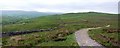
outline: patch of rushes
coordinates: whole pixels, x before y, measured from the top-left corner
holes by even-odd
[[[66,29],[67,28],[62,28],[57,30],[45,32],[32,33],[30,34],[19,35],[10,37],[6,37],[2,38],[3,42],[2,40],[3,46],[45,46],[43,45],[50,46],[58,46],[56,45],[61,46],[59,45],[64,46],[77,46],[77,42],[75,41],[74,32],[71,31]],[[52,43],[51,45],[49,44]]]
[[[110,33],[106,31],[102,30],[105,28],[100,28],[102,29],[97,29],[91,30],[88,32],[90,37],[98,42],[103,45],[107,47],[110,47],[115,46],[120,47],[119,45],[120,45],[118,38],[118,36],[120,33],[118,32],[114,32]],[[108,27],[108,29],[109,29],[109,28]]]

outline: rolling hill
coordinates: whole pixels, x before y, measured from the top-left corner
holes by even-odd
[[[59,13],[45,12],[41,12],[31,11],[27,11],[13,10],[1,10],[2,12],[2,14],[1,13],[0,15],[2,15],[2,22],[3,25],[6,24],[14,23],[20,20],[28,19],[37,17],[41,16],[45,16],[50,15],[59,14]]]
[[[85,13],[69,13],[65,14],[53,15],[43,16],[31,19],[27,20],[18,21],[17,23],[11,24],[3,25],[2,32],[8,32],[21,31],[28,30],[41,29],[56,28],[57,26],[57,29],[50,31],[40,32],[34,33],[34,32],[30,34],[26,34],[18,35],[14,36],[4,37],[2,43],[3,41],[3,46],[13,46],[11,45],[18,46],[78,46],[75,39],[74,34],[74,32],[80,29],[85,28],[102,27],[103,27],[105,28],[103,28],[89,31],[90,37],[94,39],[101,44],[105,46],[114,46],[119,45],[118,40],[118,35],[117,31],[109,31],[113,33],[109,33],[109,32],[105,30],[115,29],[116,30],[118,26],[118,15],[116,14],[99,13],[97,12],[87,12]],[[104,26],[107,26],[105,25],[110,25],[110,27],[104,27]],[[18,38],[22,39],[19,42]],[[104,37],[98,36],[99,35],[105,36]],[[109,39],[112,38],[111,40],[107,40],[105,39]],[[105,37],[106,37],[107,38],[103,38]],[[17,42],[14,42],[15,41]]]

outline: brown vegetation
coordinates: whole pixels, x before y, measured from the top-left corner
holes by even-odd
[[[110,33],[116,33],[120,32],[120,29],[116,29],[113,28],[109,29],[103,29],[103,31]]]

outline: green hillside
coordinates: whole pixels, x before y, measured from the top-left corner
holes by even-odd
[[[74,33],[76,31],[79,29],[84,28],[99,27],[103,27],[107,25],[109,25],[111,26],[106,29],[112,28],[116,29],[118,26],[118,18],[117,14],[113,14],[101,13],[92,12],[89,12],[85,13],[70,13],[58,15],[43,16],[32,19],[27,20],[23,20],[19,21],[14,24],[11,24],[3,25],[2,31],[5,32],[26,30],[42,29],[54,28],[58,27],[57,29],[53,30],[54,31],[41,32],[28,34],[20,35],[9,37],[4,37],[3,40],[3,45],[8,46],[13,45],[11,46],[15,45],[13,46],[20,46],[18,45],[23,46],[25,45],[30,46],[78,46],[75,40]],[[117,37],[117,33],[116,32],[110,35],[112,36],[113,36],[114,40],[116,40],[118,43]],[[99,42],[104,45],[107,46],[115,46],[113,45],[105,45],[107,44],[111,44],[114,42],[107,43],[103,43],[101,39]],[[94,37],[97,38],[94,36],[93,35],[96,30],[95,31],[91,31],[90,36],[94,38]],[[107,36],[111,36],[109,35],[106,35],[106,33],[102,33],[98,32],[99,33],[95,33],[95,35],[101,33],[99,34],[103,34]],[[19,41],[18,38],[21,38],[22,41]],[[58,28],[61,27],[63,28]],[[103,31],[102,29],[101,32]],[[104,32],[106,32],[105,30]],[[17,42],[14,42],[15,41]]]
[[[19,11],[9,10],[0,10],[2,13],[0,15],[2,15],[2,20],[3,18],[2,23],[3,25],[10,24],[15,24],[13,23],[17,22],[21,20],[25,20],[38,17],[43,16],[51,15],[58,14],[60,13],[45,12],[41,12],[31,11],[25,11],[17,10]]]
[[[48,28],[52,27],[50,28],[58,27],[60,24],[65,23],[66,23],[66,25],[70,27],[72,24],[72,26],[76,26],[77,28],[77,25],[83,27],[81,28],[89,27],[93,27],[94,25],[99,26],[104,26],[109,24],[110,25],[114,27],[114,26],[118,24],[116,24],[117,22],[117,15],[113,14],[109,14],[97,13],[70,13],[66,14],[58,15],[44,16],[32,19],[26,20],[22,20],[18,22],[15,23],[17,24],[12,24],[3,26],[3,32],[12,31],[25,30],[38,29],[42,29],[40,28],[44,29]],[[84,21],[89,21],[87,22]]]

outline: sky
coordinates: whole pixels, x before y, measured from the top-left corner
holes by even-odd
[[[77,12],[86,12],[93,11],[98,12],[113,13],[118,13],[118,3],[120,0],[0,0],[0,10],[18,10],[31,11],[46,12],[60,12],[64,13]]]

